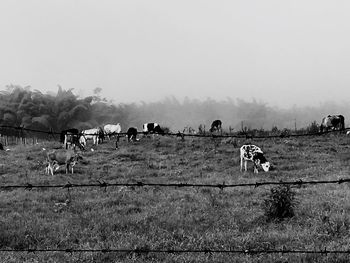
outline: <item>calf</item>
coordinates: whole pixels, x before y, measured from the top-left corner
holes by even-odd
[[[268,162],[264,156],[262,151],[258,146],[252,145],[243,145],[240,149],[240,155],[241,163],[240,169],[241,173],[243,169],[243,164],[244,162],[245,171],[247,171],[247,163],[248,161],[252,161],[254,165],[254,173],[258,173],[258,169],[257,169],[259,165],[262,167],[265,172],[269,171],[270,167],[270,163]]]
[[[126,135],[128,139],[128,142],[132,141],[136,141],[137,140],[136,136],[137,138],[137,128],[133,127],[130,127],[127,131],[127,135]]]
[[[66,169],[66,174],[68,174],[69,168],[70,165],[71,167],[71,171],[73,175],[73,168],[76,164],[78,160],[82,158],[72,150],[60,149],[58,149],[47,153],[47,158],[48,166],[46,170],[47,173],[53,175],[53,171],[58,169],[59,164],[60,165],[65,165]]]
[[[222,121],[220,120],[214,120],[211,125],[211,127],[209,131],[212,132],[216,131],[214,130],[221,131],[222,131]]]

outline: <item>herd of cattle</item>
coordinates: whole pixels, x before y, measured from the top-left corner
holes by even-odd
[[[75,149],[75,146],[79,146],[81,149],[85,149],[88,140],[92,140],[93,144],[97,145],[107,137],[110,140],[112,136],[117,136],[117,140],[118,142],[118,137],[121,132],[121,125],[119,124],[108,124],[103,127],[99,127],[80,131],[77,129],[70,129],[62,131],[60,135],[60,140],[64,145],[64,149],[59,149],[47,153],[47,162],[46,173],[53,175],[53,172],[58,169],[60,165],[65,165],[66,173],[68,173],[70,169],[73,174],[73,168],[80,158],[82,157],[70,148]],[[243,165],[247,172],[247,162],[249,161],[253,163],[254,169],[254,173],[258,173],[258,167],[261,167],[265,172],[269,171],[272,167],[265,157],[263,152],[257,145],[247,144],[240,147],[240,170],[243,171]],[[328,115],[322,119],[320,126],[320,132],[326,132],[330,130],[345,130],[344,115]],[[151,133],[156,134],[164,134],[164,132],[158,123],[144,123],[142,133],[147,134]],[[129,127],[126,133],[127,138],[129,142],[138,140],[137,138],[138,130],[134,127]],[[222,120],[214,120],[211,125],[210,132],[218,131],[222,130]]]
[[[61,131],[60,138],[61,143],[63,143],[66,149],[73,147],[78,146],[82,149],[85,149],[88,140],[92,140],[93,144],[97,145],[107,137],[110,140],[113,135],[118,137],[121,132],[121,126],[118,122],[118,124],[108,124],[104,126],[80,131],[78,129],[74,128]],[[158,123],[145,123],[143,126],[143,133],[146,134],[151,133],[164,134],[164,132]],[[136,141],[138,132],[137,128],[131,127],[127,129],[126,135],[129,141]]]

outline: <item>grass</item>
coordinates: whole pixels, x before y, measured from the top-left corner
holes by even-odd
[[[270,221],[264,214],[263,204],[270,192],[270,187],[218,189],[204,188],[175,188],[147,187],[140,188],[110,187],[105,190],[97,188],[42,190],[35,189],[30,191],[14,190],[0,192],[0,248],[54,248],[99,249],[103,248],[150,249],[283,249],[309,249],[347,250],[349,246],[350,228],[350,193],[348,183],[325,185],[311,185],[293,188],[298,203],[294,210],[295,216],[279,221]],[[350,160],[348,139],[341,136],[323,136],[321,137],[261,139],[251,142],[261,147],[276,169],[268,173],[253,174],[252,163],[248,167],[248,173],[239,173],[239,146],[248,142],[240,139],[235,146],[220,139],[198,138],[189,138],[184,141],[178,138],[158,137],[153,140],[146,138],[133,144],[121,141],[118,149],[114,149],[114,141],[104,143],[90,151],[83,152],[83,163],[76,165],[74,174],[66,175],[63,167],[52,177],[44,173],[45,152],[41,148],[50,149],[61,146],[54,142],[46,142],[33,146],[12,146],[8,152],[0,152],[0,185],[33,183],[38,184],[85,183],[103,180],[110,182],[201,183],[247,183],[269,180],[328,180],[348,177]],[[187,253],[183,254],[93,253],[1,253],[0,262],[229,262],[349,262],[349,255],[319,254],[229,254]],[[65,206],[58,206],[57,203],[64,203],[67,199],[71,201]]]

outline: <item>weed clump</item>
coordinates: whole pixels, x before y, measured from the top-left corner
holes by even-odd
[[[276,220],[280,221],[286,218],[293,217],[295,214],[294,209],[297,203],[295,196],[295,192],[292,191],[289,185],[281,185],[271,189],[269,196],[264,200],[263,204],[263,208],[268,221]]]

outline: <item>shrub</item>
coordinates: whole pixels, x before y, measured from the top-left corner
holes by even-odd
[[[320,128],[316,121],[313,121],[307,128],[307,132],[312,134],[314,133],[318,133],[320,129]]]
[[[285,218],[289,218],[294,216],[294,207],[296,206],[295,193],[291,189],[289,185],[279,185],[279,186],[272,188],[269,195],[267,199],[264,200],[263,204],[263,208],[265,212],[265,216],[266,216],[268,220],[282,220]]]

